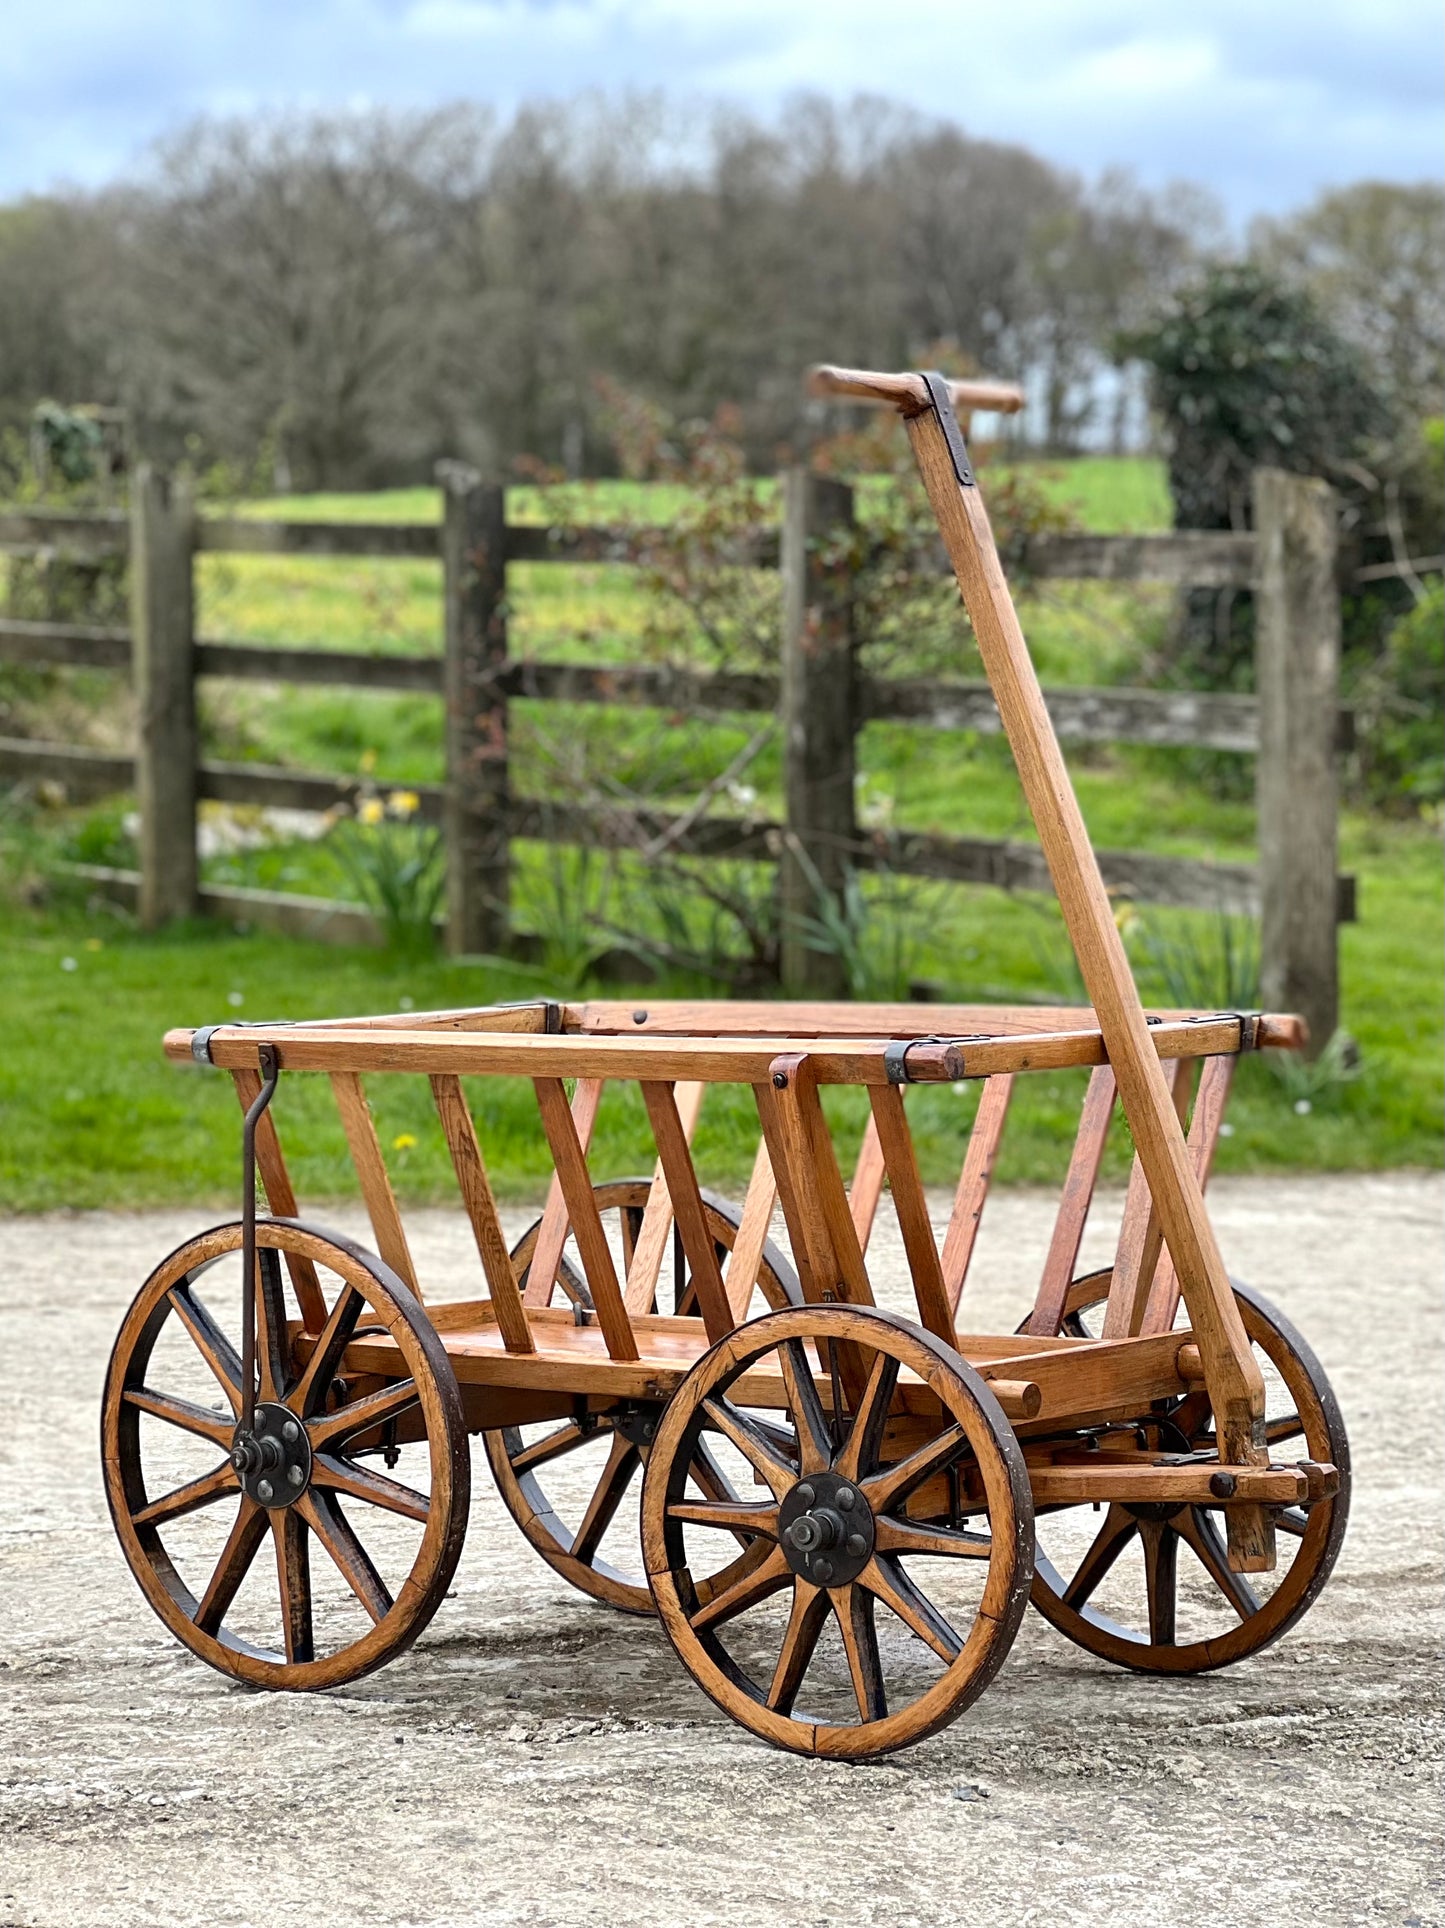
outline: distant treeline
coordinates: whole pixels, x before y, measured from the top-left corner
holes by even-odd
[[[137,175],[99,193],[55,195],[0,208],[0,429],[22,432],[41,398],[122,405],[136,447],[230,470],[240,486],[353,487],[425,477],[436,455],[461,453],[494,468],[525,454],[578,474],[611,465],[599,376],[683,419],[734,407],[749,454],[765,466],[813,432],[800,392],[799,371],[818,357],[895,367],[933,358],[1029,382],[1036,438],[1058,451],[1122,434],[1129,342],[1205,258],[1226,250],[1209,197],[1186,187],[1150,194],[1121,173],[1088,184],[1020,147],[981,140],[874,100],[841,105],[806,97],[768,125],[730,109],[684,111],[652,98],[526,107],[506,121],[475,105],[408,117],[378,112],[203,122],[161,146]],[[1325,292],[1397,396],[1438,411],[1441,374],[1441,195],[1435,188],[1349,190],[1250,238],[1253,250]]]

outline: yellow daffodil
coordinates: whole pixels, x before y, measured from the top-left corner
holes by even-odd
[[[390,793],[387,799],[387,807],[392,814],[399,817],[410,817],[420,809],[420,798],[417,792],[406,790],[397,790]]]
[[[417,1143],[415,1136],[409,1133],[400,1133],[394,1139],[392,1148],[397,1151],[405,1151],[414,1147]]]
[[[378,798],[366,798],[358,806],[357,815],[360,822],[369,826],[373,826],[381,822],[385,814],[383,803]]]

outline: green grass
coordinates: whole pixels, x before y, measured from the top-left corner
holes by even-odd
[[[487,1001],[574,990],[561,949],[551,983],[519,967],[404,960],[198,926],[152,938],[62,889],[44,909],[4,908],[8,1033],[0,1064],[0,1209],[194,1202],[233,1207],[238,1136],[234,1099],[218,1074],[167,1065],[158,1050],[164,1028],[240,1016],[306,1016]],[[1342,861],[1360,876],[1361,922],[1342,933],[1343,1021],[1362,1046],[1363,1075],[1299,1112],[1259,1060],[1241,1066],[1219,1170],[1358,1169],[1441,1162],[1443,893],[1438,838],[1421,826],[1346,817]],[[439,570],[427,562],[204,556],[199,571],[202,634],[429,654],[439,650]],[[373,765],[384,784],[441,776],[440,715],[434,699],[211,683],[202,692],[212,752],[347,773]],[[993,891],[926,887],[906,922],[906,967],[959,999],[1074,999],[1076,974],[1052,905]],[[1000,740],[872,725],[859,742],[866,810],[894,823],[955,834],[1033,836],[1008,752]],[[1253,806],[1205,789],[1188,754],[1110,749],[1069,756],[1085,814],[1098,845],[1246,860],[1253,855]],[[685,797],[747,740],[748,719],[696,726],[638,713],[517,704],[514,781],[535,792],[548,784],[540,742],[585,735],[617,773],[668,755],[670,788]],[[625,568],[532,566],[513,572],[512,649],[600,662],[636,656],[646,616]],[[1025,601],[1025,623],[1046,680],[1085,682],[1124,678],[1165,617],[1165,600],[1095,584],[1056,586]],[[1098,460],[1057,466],[1045,479],[1089,527],[1121,531],[1168,526],[1168,501],[1159,464]],[[998,1172],[1004,1181],[1060,1178],[1076,1124],[1083,1077],[1059,1073],[1021,1081]],[[373,1097],[399,1191],[412,1199],[450,1198],[454,1185],[423,1080],[373,1078]],[[279,1112],[303,1205],[354,1190],[343,1139],[324,1082],[286,1079]],[[498,1190],[510,1197],[538,1196],[549,1168],[528,1089],[499,1080],[471,1086],[483,1143]],[[212,877],[327,895],[351,894],[326,842],[280,845],[208,862]],[[737,1189],[750,1167],[757,1123],[747,1093],[716,1091],[705,1112],[697,1147],[705,1179]],[[948,1088],[916,1091],[909,1101],[926,1177],[941,1184],[955,1178],[977,1094]],[[438,492],[411,489],[364,497],[304,497],[247,506],[248,512],[339,519],[435,520]],[[617,1090],[604,1103],[594,1164],[599,1177],[648,1167],[650,1143],[637,1095]],[[32,835],[95,861],[125,860],[119,803]],[[553,859],[536,846],[517,847],[519,922],[545,930]],[[669,514],[671,491],[608,483],[591,492],[590,517]],[[763,809],[778,809],[781,768],[773,746],[748,771]],[[646,875],[621,864],[618,921],[645,916]],[[859,1093],[833,1105],[845,1165],[864,1124]],[[534,493],[513,491],[511,514],[538,514]],[[1108,1170],[1122,1176],[1128,1145],[1119,1131]],[[1145,977],[1145,995],[1163,1002],[1166,987]],[[696,995],[695,981],[652,989]]]

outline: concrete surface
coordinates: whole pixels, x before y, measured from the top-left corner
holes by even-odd
[[[693,1688],[653,1625],[612,1615],[571,1591],[536,1558],[503,1512],[479,1453],[473,1520],[455,1591],[411,1655],[352,1688],[320,1698],[265,1696],[234,1687],[173,1645],[129,1579],[107,1521],[97,1467],[96,1412],[106,1355],[124,1306],[157,1257],[208,1220],[192,1214],[56,1216],[0,1223],[4,1369],[0,1381],[0,1928],[459,1924],[1151,1924],[1423,1924],[1441,1921],[1439,1748],[1442,1435],[1440,1181],[1410,1176],[1219,1182],[1211,1199],[1228,1261],[1296,1319],[1333,1377],[1353,1439],[1356,1481],[1351,1531],[1332,1585],[1293,1636],[1234,1671],[1176,1682],[1134,1678],[1078,1652],[1030,1613],[1009,1662],[984,1698],[946,1733],[878,1766],[849,1769],[780,1756],[734,1727]],[[1051,1201],[1009,1192],[993,1200],[976,1264],[975,1326],[1009,1330],[1043,1253]],[[472,1293],[476,1259],[459,1216],[429,1212],[412,1217],[422,1279]],[[899,1293],[897,1241],[883,1240],[881,1297]]]

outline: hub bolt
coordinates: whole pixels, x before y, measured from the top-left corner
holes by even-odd
[[[813,1574],[818,1583],[826,1585],[832,1578],[834,1570],[832,1563],[826,1559],[819,1559],[813,1562]]]
[[[293,1464],[288,1469],[288,1479],[291,1485],[298,1487],[302,1484],[304,1476],[301,1466]]]
[[[297,1422],[293,1420],[287,1420],[282,1427],[282,1437],[289,1443],[294,1443],[299,1436],[299,1428]]]
[[[839,1489],[836,1495],[836,1503],[839,1508],[845,1511],[852,1509],[855,1502],[856,1496],[852,1488],[845,1486]]]
[[[811,1484],[803,1484],[797,1490],[797,1499],[803,1506],[811,1506],[815,1497],[815,1492]]]
[[[273,1489],[270,1481],[264,1479],[258,1482],[257,1491],[258,1495],[263,1502],[269,1502],[273,1497]]]
[[[847,1551],[855,1557],[861,1556],[867,1549],[867,1540],[863,1534],[856,1532],[849,1535],[846,1543]]]

